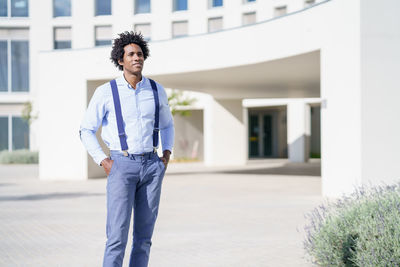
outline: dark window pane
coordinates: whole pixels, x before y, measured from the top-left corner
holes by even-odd
[[[135,0],[135,13],[150,13],[150,0]]]
[[[96,41],[95,45],[98,46],[102,46],[111,45],[112,43],[112,41],[110,40],[96,40]]]
[[[7,16],[7,0],[0,0],[0,16]]]
[[[28,17],[28,0],[11,0],[11,16],[14,17]]]
[[[3,150],[8,150],[8,117],[0,117],[0,151]]]
[[[0,92],[3,91],[8,91],[8,67],[7,48],[7,41],[0,41],[0,86]]]
[[[55,49],[67,49],[71,48],[71,41],[55,41],[54,46]]]
[[[29,91],[29,45],[28,41],[11,41],[11,61],[12,89],[10,89],[14,92],[18,92],[22,91],[26,92]]]
[[[13,150],[20,149],[29,149],[29,124],[21,118],[19,117],[13,117],[12,120],[12,148]]]
[[[223,6],[223,0],[212,0],[212,6],[214,7]]]
[[[71,16],[71,1],[69,0],[53,0],[53,7],[54,17],[63,16]]]
[[[187,6],[187,0],[174,0],[174,11],[186,10],[188,9]]]
[[[96,15],[111,15],[111,0],[96,0]]]

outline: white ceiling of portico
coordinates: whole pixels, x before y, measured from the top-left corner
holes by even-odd
[[[186,90],[197,91],[207,93],[212,95],[216,98],[232,99],[243,98],[265,98],[320,97],[320,51],[314,51],[308,53],[255,64],[238,66],[218,69],[212,69],[204,71],[190,72],[173,74],[155,75],[151,76],[165,87]]]

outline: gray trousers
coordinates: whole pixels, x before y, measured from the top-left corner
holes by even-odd
[[[165,166],[156,153],[150,152],[143,155],[130,155],[126,158],[120,151],[111,151],[111,159],[114,160],[107,182],[107,222],[106,229],[107,239],[103,262],[103,267],[118,267],[122,266],[126,246],[127,242],[131,215],[133,209],[133,242],[130,256],[129,267],[144,267],[148,266],[152,235],[158,212],[161,190],[162,181],[165,173]]]

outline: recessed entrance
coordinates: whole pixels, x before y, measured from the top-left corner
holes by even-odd
[[[249,145],[249,158],[280,158],[287,157],[286,130],[286,107],[273,107],[275,108],[259,109],[249,109],[249,127],[248,131],[249,135],[248,139]]]

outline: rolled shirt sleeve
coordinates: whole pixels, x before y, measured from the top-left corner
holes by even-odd
[[[163,151],[168,150],[172,152],[172,150],[174,143],[174,125],[173,118],[171,112],[170,107],[168,103],[168,98],[164,88],[160,84],[156,83],[159,89],[160,107],[160,130],[162,149]]]
[[[80,137],[83,144],[89,154],[96,163],[96,164],[100,165],[101,161],[107,157],[100,145],[96,137],[96,133],[101,124],[106,113],[105,104],[105,100],[103,95],[104,87],[98,87],[90,101],[90,102],[86,111],[80,127]]]

